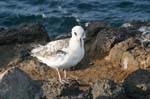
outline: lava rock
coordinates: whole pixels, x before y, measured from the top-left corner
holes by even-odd
[[[38,24],[22,24],[12,29],[1,29],[0,32],[0,55],[1,53],[0,60],[0,67],[10,65],[16,65],[17,62],[21,60],[27,58],[25,57],[30,56],[30,50],[34,47],[31,45],[36,44],[45,44],[49,39],[48,35],[45,30],[45,29],[42,25]]]
[[[123,24],[122,25],[120,28],[121,30],[125,32],[131,37],[137,38],[141,39],[141,37],[143,33],[144,32],[140,30],[144,30],[142,29],[146,30],[143,28],[148,27],[149,29],[150,25],[150,20],[144,20],[146,21],[138,20],[132,20],[130,21],[129,21]]]
[[[115,28],[106,28],[102,30],[98,33],[98,34],[94,42],[91,46],[90,55],[91,56],[98,58],[102,58],[106,56],[109,52],[110,50],[115,44],[120,42],[126,39],[127,39],[127,35],[124,33]]]
[[[49,40],[48,34],[46,32],[44,27],[40,24],[22,24],[14,28],[10,29],[4,29],[0,31],[0,45],[15,44],[30,43],[32,42],[47,41]]]
[[[59,82],[55,79],[49,79],[49,80],[43,83],[43,88],[42,86],[44,93],[44,95],[46,99],[92,99],[92,96],[90,88],[89,89],[84,91],[80,89],[80,85],[78,81],[71,79],[67,79],[64,84],[60,84],[60,82]]]
[[[91,46],[92,43],[93,45],[93,41],[94,42],[99,31],[100,31],[106,28],[111,27],[110,25],[103,22],[99,20],[93,20],[85,24],[85,30],[86,34],[85,45],[87,51],[89,51],[89,50]]]
[[[99,80],[93,84],[92,89],[93,99],[126,99],[126,98],[123,88],[119,85],[115,83],[111,80],[107,79],[103,79]]]
[[[150,20],[143,20],[145,21],[139,20],[131,20],[127,22],[122,25],[121,27],[126,28],[138,30],[141,26],[150,26]]]
[[[103,22],[99,20],[93,20],[87,23],[85,24],[87,24],[86,29],[87,38],[95,36],[97,36],[98,32],[105,28],[110,27],[112,27],[110,25]]]
[[[143,47],[140,42],[140,41],[134,38],[130,38],[117,44],[111,49],[109,53],[109,57],[107,59],[117,66],[119,65],[123,67],[124,69],[135,70],[140,67],[146,69],[146,68],[150,68],[150,49],[148,48]]]
[[[77,80],[69,79],[65,80],[65,83],[60,86],[60,91],[59,92],[60,94],[58,95],[62,96],[66,96],[77,95],[82,92],[79,88],[79,84]]]
[[[139,69],[137,70],[132,73],[124,80],[123,85],[125,89],[126,94],[129,98],[134,99],[150,99],[150,71],[141,69]]]
[[[0,45],[0,55],[1,53],[0,60],[0,67],[6,67],[4,68],[11,66],[17,65],[17,63],[22,61],[23,60],[24,60],[30,56],[30,51],[32,48],[32,43],[28,44],[18,44],[4,45]]]
[[[43,87],[42,85],[43,92],[43,96],[47,99],[57,99],[57,96],[59,91],[60,83],[55,79],[48,79],[47,81],[43,81]]]
[[[2,74],[0,76],[0,99],[40,99],[42,94],[42,91],[39,86],[35,84],[31,78],[24,72],[20,69],[16,67],[15,67],[13,68],[12,68],[6,71]]]

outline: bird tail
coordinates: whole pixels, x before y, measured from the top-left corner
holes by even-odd
[[[34,57],[36,56],[36,54],[44,49],[44,46],[40,45],[37,45],[36,47],[31,50],[30,55]]]
[[[36,56],[36,57],[39,61],[43,63],[47,63],[47,59],[43,57],[39,56]]]

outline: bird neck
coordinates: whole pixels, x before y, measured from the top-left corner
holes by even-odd
[[[74,50],[79,48],[83,48],[84,50],[84,43],[83,39],[81,39],[71,38],[69,42],[69,47],[73,50],[74,48]]]

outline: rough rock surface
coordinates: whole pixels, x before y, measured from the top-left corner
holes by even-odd
[[[89,56],[90,56],[89,53],[91,49],[91,46],[94,42],[99,31],[103,30],[103,29],[111,27],[110,25],[103,22],[99,20],[94,20],[92,21],[91,21],[85,24],[86,27],[85,28],[86,32],[85,30],[86,34],[86,36],[85,43],[86,51],[87,51]]]
[[[18,68],[16,67],[14,68],[12,68],[4,72],[4,73],[0,75],[0,99],[40,99],[41,95],[40,97],[42,90],[41,92],[40,87],[34,84],[32,79],[24,72]]]
[[[120,29],[125,32],[130,36],[134,38],[136,38],[140,40],[142,42],[140,43],[145,43],[146,46],[149,46],[150,49],[150,20],[145,21],[137,20],[131,20],[133,21],[129,21],[123,24]]]
[[[55,79],[48,79],[48,80],[43,82],[43,86],[42,86],[44,94],[43,96],[47,99],[53,99],[51,98],[56,99],[58,94],[59,89],[57,89],[60,85],[60,83]]]
[[[43,44],[49,40],[48,34],[47,34],[45,29],[42,25],[38,24],[22,24],[12,29],[6,29],[0,30],[0,55],[1,53],[0,60],[0,67],[4,67],[3,66],[12,64],[18,62],[20,59],[25,57],[29,55],[29,52],[33,45],[32,44],[32,43],[36,44]]]
[[[95,20],[91,21],[87,23],[85,24],[87,24],[86,29],[86,35],[88,40],[93,39],[93,37],[97,36],[98,32],[105,28],[112,27],[110,25],[98,20]]]
[[[121,27],[124,28],[132,29],[137,30],[142,26],[150,26],[150,20],[144,20],[146,21],[138,20],[132,20],[130,21],[129,21],[123,24]]]
[[[111,80],[107,79],[101,79],[96,82],[94,84],[92,88],[93,90],[92,89],[93,99],[126,99],[126,98],[123,88],[119,85],[115,83]]]
[[[123,85],[125,89],[126,95],[132,99],[150,99],[150,71],[141,69],[139,69],[135,71],[128,76],[124,81]]]
[[[109,58],[108,58],[113,64],[120,65],[125,69],[135,70],[140,67],[146,69],[146,68],[150,68],[150,49],[148,48],[143,47],[140,42],[140,41],[133,38],[130,38],[117,44],[110,50],[109,54]]]
[[[0,30],[0,45],[13,44],[18,43],[16,44],[20,43],[19,44],[32,42],[47,41],[49,40],[48,35],[45,30],[45,29],[42,25],[38,24],[22,24],[16,27],[17,28],[9,29],[4,29]]]
[[[25,59],[28,55],[29,57],[29,52],[32,47],[32,44],[15,44],[13,45],[1,45],[0,48],[0,55],[1,53],[0,60],[0,68],[8,65],[13,65],[20,61],[20,60]]]
[[[103,23],[102,21],[95,20],[93,21],[89,21],[91,22],[87,23],[86,30],[86,34],[87,36],[85,44],[86,50],[88,52],[88,56],[92,57],[93,58],[103,58],[107,55],[110,50],[115,44],[124,40],[127,38],[128,38],[128,34],[120,29],[113,27],[111,25]]]
[[[67,83],[61,84],[55,79],[49,79],[49,80],[44,82],[42,87],[44,92],[44,97],[47,99],[92,99],[92,96],[90,88],[84,91],[85,90],[80,89],[80,85],[79,82],[78,82],[75,80],[68,79]]]
[[[120,42],[126,39],[127,37],[127,35],[115,28],[111,28],[113,27],[109,28],[106,28],[100,31],[99,32],[97,36],[95,41],[94,42],[91,47],[90,55],[96,57],[101,58],[102,56],[102,58],[107,55],[110,50],[115,44]]]

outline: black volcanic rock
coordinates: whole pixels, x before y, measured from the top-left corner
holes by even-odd
[[[91,21],[86,23],[85,25],[86,39],[85,38],[86,45],[86,49],[89,50],[90,48],[90,46],[88,45],[90,45],[94,42],[97,35],[100,30],[101,32],[101,30],[106,28],[107,27],[112,27],[110,25],[106,24],[103,22],[99,20],[93,20]]]
[[[123,85],[125,89],[126,95],[132,99],[150,99],[150,71],[141,69],[139,69],[135,71],[128,76],[124,81]]]
[[[18,26],[15,26],[17,27],[10,29],[0,29],[0,55],[1,53],[0,60],[0,67],[4,66],[5,65],[12,64],[18,62],[18,60],[25,58],[23,57],[29,56],[30,51],[32,48],[32,44],[45,44],[48,40],[49,42],[49,37],[43,25],[39,24],[22,24]]]
[[[90,37],[96,36],[98,33],[100,31],[105,28],[111,27],[111,25],[105,23],[99,20],[95,20],[91,21],[87,23],[85,24],[87,24],[86,29],[87,38]]]
[[[97,36],[93,44],[91,45],[90,56],[101,58],[107,55],[108,53],[115,44],[120,42],[126,39],[127,39],[128,36],[124,33],[123,32],[118,30],[119,29],[113,28],[106,28],[100,31],[99,32],[97,35]]]
[[[42,89],[41,91],[40,87],[33,83],[33,81],[25,72],[20,69],[16,67],[14,68],[12,68],[6,71],[2,74],[0,76],[0,99],[40,99],[42,94]]]
[[[22,24],[16,27],[17,28],[8,29],[4,29],[0,30],[0,45],[15,44],[30,43],[32,42],[47,41],[49,40],[48,34],[46,32],[44,27],[40,24]]]
[[[124,92],[123,88],[119,85],[115,83],[111,80],[107,79],[101,79],[96,82],[94,84],[92,88],[93,99],[127,99]]]

